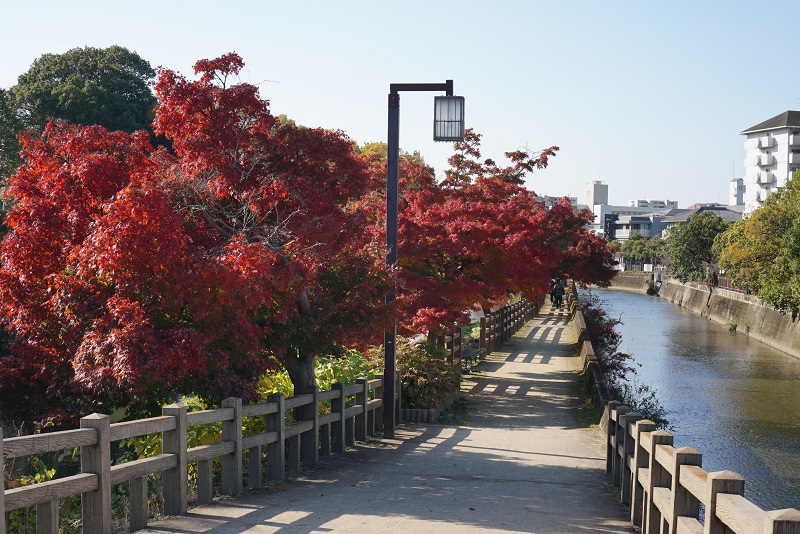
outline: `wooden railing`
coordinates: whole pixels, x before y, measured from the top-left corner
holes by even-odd
[[[481,359],[493,352],[512,337],[525,323],[533,318],[537,312],[539,304],[523,299],[515,303],[484,313],[484,317],[480,318],[480,333],[479,346],[482,350]]]
[[[673,433],[663,430],[656,430],[656,425],[617,401],[610,401],[605,409],[608,421],[607,470],[612,476],[615,486],[620,487],[620,501],[630,505],[630,521],[645,533],[726,534],[791,534],[800,533],[800,511],[794,508],[766,512],[744,497],[744,478],[731,471],[707,472],[701,468],[702,452],[692,447],[673,448]],[[700,522],[700,505],[704,507],[704,524]]]
[[[222,492],[233,495],[241,494],[245,480],[242,460],[247,459],[246,484],[252,488],[262,484],[265,447],[266,451],[266,476],[271,480],[283,480],[287,469],[294,472],[317,463],[320,456],[346,452],[345,448],[383,429],[383,378],[359,379],[352,385],[336,384],[328,391],[285,398],[281,395],[272,395],[263,403],[243,405],[240,398],[224,399],[220,408],[187,413],[186,406],[175,404],[164,407],[160,417],[111,424],[107,415],[93,414],[81,419],[79,429],[11,438],[0,440],[0,457],[7,459],[33,456],[80,447],[80,474],[6,490],[0,477],[0,534],[6,534],[5,512],[36,505],[36,533],[58,533],[59,499],[81,494],[83,533],[112,533],[111,486],[123,483],[130,483],[130,531],[146,528],[148,516],[147,478],[150,474],[162,473],[165,515],[185,515],[187,507],[188,465],[197,464],[197,503],[202,504],[212,501],[212,460],[219,457],[222,465]],[[111,443],[158,433],[162,436],[162,453],[112,466]],[[215,443],[188,448],[188,428],[211,423],[222,423],[221,440]],[[243,436],[243,418],[266,418],[266,431]],[[331,408],[329,413],[319,414],[322,401],[329,401]],[[285,415],[287,410],[292,410],[293,422],[287,426]],[[396,398],[401,394],[397,379]]]
[[[656,424],[612,399],[589,338],[584,318],[578,305],[577,293],[573,284],[567,295],[574,313],[573,327],[578,335],[580,353],[584,371],[591,383],[595,404],[603,409],[602,427],[607,429],[607,471],[612,477],[614,486],[620,488],[620,503],[630,505],[630,522],[646,534],[800,534],[800,511],[793,508],[766,512],[744,497],[744,478],[731,471],[706,472],[701,468],[702,452],[692,447],[673,448],[674,436],[668,431],[656,429]],[[701,504],[704,510],[702,524],[700,520]]]
[[[483,360],[489,354],[496,350],[504,342],[509,340],[526,322],[534,317],[538,309],[538,304],[522,298],[520,301],[500,307],[484,313],[484,317],[480,319],[479,359]],[[448,363],[460,367],[463,354],[463,342],[460,327],[455,327],[451,332],[429,336],[429,340],[445,349]]]

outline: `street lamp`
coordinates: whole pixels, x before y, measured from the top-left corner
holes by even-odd
[[[399,163],[399,91],[444,91],[447,95],[434,97],[434,141],[462,141],[464,137],[464,97],[453,96],[453,80],[448,80],[444,83],[422,84],[390,84],[390,92],[388,96],[387,190],[386,234],[387,256],[387,265],[394,268],[398,261],[398,185]],[[384,437],[391,439],[395,437],[395,419],[396,331],[396,318],[390,331],[385,332],[384,347],[385,364],[384,369],[383,420],[384,426]],[[385,301],[390,304],[397,296],[393,294],[388,294]]]

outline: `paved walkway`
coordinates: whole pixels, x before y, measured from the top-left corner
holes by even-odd
[[[405,423],[397,430],[397,440],[375,440],[343,455],[334,455],[290,482],[273,485],[242,497],[192,509],[186,517],[167,519],[142,532],[150,534],[201,533],[215,534],[318,533],[456,533],[485,532],[566,534],[633,532],[605,473],[604,447],[599,429],[579,426],[573,384],[579,368],[574,335],[566,317],[547,307],[470,376],[463,389],[469,408],[465,425]]]

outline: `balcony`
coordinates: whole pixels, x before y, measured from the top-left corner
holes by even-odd
[[[800,134],[791,134],[789,138],[789,144],[792,146],[800,146]]]
[[[765,137],[759,138],[758,144],[759,148],[764,149],[768,149],[773,147],[775,143],[775,138],[770,136]]]
[[[771,171],[763,171],[758,173],[757,178],[757,183],[763,185],[770,185],[773,183],[774,175]]]
[[[765,155],[760,155],[758,158],[758,165],[763,167],[764,166],[769,166],[773,165],[774,161],[774,156],[771,154],[763,154]]]
[[[789,163],[794,164],[800,164],[800,153],[791,153],[793,154],[789,154]]]
[[[648,229],[637,230],[633,229],[621,229],[615,230],[614,234],[616,239],[620,241],[630,239],[632,235],[637,234],[649,239],[652,235],[652,231],[648,227]]]

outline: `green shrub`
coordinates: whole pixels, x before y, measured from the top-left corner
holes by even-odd
[[[459,370],[446,362],[446,354],[443,348],[427,342],[412,343],[397,343],[397,360],[401,383],[401,405],[405,408],[436,408],[444,406],[453,395],[460,387],[461,374]]]
[[[353,384],[357,378],[374,378],[375,372],[369,361],[356,350],[348,350],[343,357],[316,357],[315,362],[315,371],[317,387],[322,391],[330,390],[334,383],[341,382],[347,384]],[[257,391],[260,397],[266,399],[268,395],[275,393],[281,393],[287,398],[293,395],[294,388],[287,372],[281,367],[263,374],[259,381],[257,387]]]
[[[474,323],[466,326],[461,326],[462,338],[462,345],[469,345],[475,347],[479,346],[480,338],[480,325]]]

